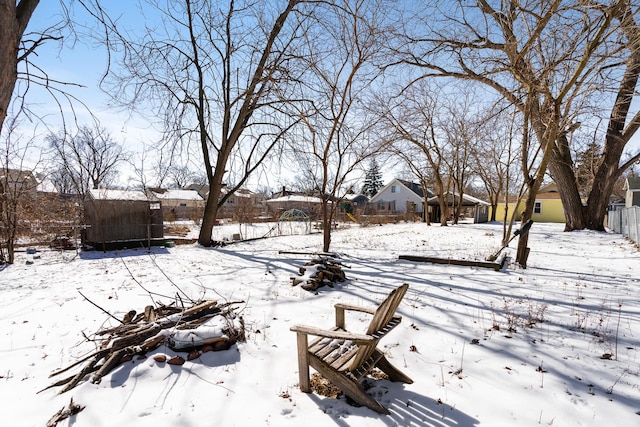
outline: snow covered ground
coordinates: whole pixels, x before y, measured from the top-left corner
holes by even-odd
[[[410,426],[640,426],[640,251],[619,235],[583,231],[563,234],[561,224],[533,224],[527,270],[509,264],[502,270],[398,261],[399,254],[481,259],[500,247],[501,224],[488,224],[441,227],[417,223],[363,227],[353,224],[334,233],[332,250],[341,253],[348,280],[332,288],[323,286],[316,295],[291,284],[290,278],[310,256],[281,254],[279,250],[320,251],[321,234],[284,236],[208,249],[195,245],[107,252],[55,252],[42,247],[36,254],[18,253],[16,263],[0,271],[0,392],[3,426],[41,426],[72,399],[86,409],[58,425],[89,426]],[[59,387],[36,393],[56,381],[48,375],[96,349],[96,343],[87,340],[99,329],[117,325],[114,320],[83,298],[78,291],[118,318],[158,300],[169,304],[179,291],[196,299],[243,300],[240,310],[246,324],[247,340],[226,351],[208,353],[179,367],[157,362],[151,357],[126,362],[97,384],[87,381],[59,396]],[[405,282],[411,286],[399,309],[404,322],[380,342],[392,362],[415,381],[409,385],[371,379],[371,392],[392,412],[387,416],[349,405],[343,397],[337,399],[299,392],[295,334],[288,329],[295,324],[331,327],[335,302],[377,305],[392,289]],[[365,329],[369,318],[363,315],[346,320],[351,330]],[[164,345],[148,355],[175,354]],[[514,254],[515,240],[507,251]]]

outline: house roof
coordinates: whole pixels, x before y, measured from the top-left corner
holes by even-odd
[[[368,201],[369,199],[366,195],[362,194],[346,194],[343,198],[343,199],[353,201],[359,199]]]
[[[143,191],[139,190],[126,190],[104,189],[90,189],[89,193],[93,199],[98,200],[113,200],[136,201],[147,201],[149,200],[147,196]]]
[[[45,179],[38,183],[37,187],[37,191],[44,193],[58,193],[58,192],[54,184],[51,180],[47,179]]]
[[[487,202],[464,193],[462,196],[463,204],[467,206],[472,205],[481,205],[487,206],[491,205]],[[451,205],[452,200],[452,196],[454,200],[459,197],[457,193],[446,192],[445,195],[447,198],[447,202]],[[432,204],[438,203],[438,196],[433,196],[428,199],[428,203],[431,205]]]
[[[629,176],[631,177],[627,177],[625,184],[625,189],[628,190],[640,190],[640,177],[639,177]]]
[[[424,199],[424,193],[421,185],[407,180],[397,179],[399,178],[393,178],[389,183],[379,190],[377,194],[372,197],[370,201],[373,202],[377,197],[379,195],[396,183],[400,184],[408,189],[419,197]],[[434,194],[428,190],[428,196],[432,196]]]
[[[313,203],[322,203],[322,199],[318,197],[307,196],[299,195],[288,195],[272,199],[266,200],[266,203],[281,203],[292,202]]]
[[[395,179],[403,185],[408,188],[416,194],[421,197],[424,197],[424,193],[421,185],[418,184],[407,180]]]
[[[559,193],[558,187],[556,183],[554,182],[553,182],[543,186],[538,190],[538,194],[549,193]]]
[[[168,200],[170,199],[202,201],[203,199],[201,195],[195,190],[179,190],[173,189],[160,192],[153,191],[155,197],[161,200]]]

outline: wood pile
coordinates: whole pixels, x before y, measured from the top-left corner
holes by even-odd
[[[226,350],[238,341],[244,341],[244,326],[242,318],[236,315],[234,306],[242,302],[234,302],[219,304],[214,300],[195,303],[190,308],[180,308],[173,305],[147,306],[139,314],[134,309],[125,314],[117,327],[99,330],[91,340],[98,344],[98,349],[89,355],[67,367],[52,373],[50,377],[58,376],[84,363],[83,367],[76,373],[52,384],[42,391],[54,387],[64,386],[59,392],[61,394],[72,389],[87,378],[96,383],[118,366],[136,357],[144,358],[148,352],[164,344],[175,351],[188,353],[188,360],[196,359],[202,352]],[[182,364],[186,360],[181,356],[177,355],[165,361],[172,364]]]
[[[332,287],[337,282],[342,282],[346,280],[346,276],[343,270],[344,265],[333,256],[326,256],[322,255],[314,258],[300,267],[298,275],[290,277],[294,286],[300,284],[302,288],[308,291],[314,291],[321,287],[326,285]]]

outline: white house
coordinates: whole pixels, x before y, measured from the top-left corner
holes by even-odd
[[[640,206],[640,177],[628,177],[625,181],[624,188],[625,192],[625,207]]]
[[[370,199],[369,206],[374,213],[385,214],[406,213],[409,206],[409,210],[414,209],[415,213],[423,213],[424,193],[422,187],[418,184],[405,180],[395,179],[392,180]]]
[[[202,217],[205,205],[205,201],[196,190],[180,190],[174,189],[170,190],[158,189],[152,189],[151,192],[154,199],[162,202],[165,221],[174,221],[178,219],[197,219]]]

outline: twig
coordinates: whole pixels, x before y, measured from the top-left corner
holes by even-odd
[[[63,407],[55,414],[49,419],[46,425],[48,427],[53,427],[57,426],[58,422],[68,418],[73,415],[75,415],[82,411],[86,407],[74,403],[73,399],[72,397],[69,404],[67,408]]]
[[[65,372],[74,367],[80,364],[93,357],[97,357],[101,358],[103,357],[110,352],[110,349],[106,348],[108,349],[103,349],[96,352],[92,353],[85,357],[77,361],[71,365],[67,367],[54,372],[49,375],[49,378],[53,377]]]
[[[153,263],[156,267],[175,288],[181,293],[193,304],[196,303],[167,275],[163,269],[159,266],[154,258],[150,256],[150,258]]]
[[[160,296],[161,297],[170,299],[170,297],[166,295],[150,291],[143,286],[142,283],[137,280],[129,268],[124,259],[120,256],[121,261],[122,261],[125,268],[134,282],[146,292],[151,296],[152,295]],[[153,298],[151,298],[152,300],[153,302]]]
[[[619,329],[621,317],[621,312],[622,302],[619,302],[618,306],[619,310],[617,322],[615,340],[615,359],[618,360],[618,341]]]
[[[109,316],[122,324],[124,324],[124,322],[113,315],[106,310],[101,307],[95,303],[85,296],[82,292],[78,290],[78,293],[90,303],[102,311]]]

